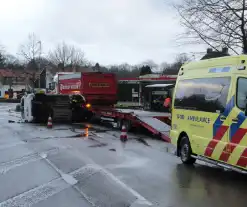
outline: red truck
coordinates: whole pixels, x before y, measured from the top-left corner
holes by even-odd
[[[62,74],[58,74],[57,89],[58,94],[69,94],[67,95],[80,94],[85,97],[87,103],[93,105],[113,105],[117,103],[117,80],[115,74],[111,73],[91,72],[84,72],[86,73],[81,72],[81,73]]]

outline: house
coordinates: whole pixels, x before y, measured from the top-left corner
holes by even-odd
[[[231,56],[230,55],[228,52],[228,48],[222,48],[222,51],[213,51],[213,49],[209,48],[208,50],[207,48],[207,53],[200,59],[202,60],[221,57],[227,56]]]
[[[38,79],[36,78],[40,75],[39,74],[31,72],[32,71],[21,70],[1,69],[0,70],[0,98],[2,98],[6,95],[4,94],[9,94],[10,88],[13,92],[22,93],[23,93],[24,90],[26,90],[27,86],[32,85],[33,80]]]

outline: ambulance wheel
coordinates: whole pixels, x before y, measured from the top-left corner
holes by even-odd
[[[185,136],[181,139],[180,146],[180,155],[181,161],[185,164],[190,165],[195,163],[196,159],[192,157],[192,151],[189,139],[187,139],[189,138]]]

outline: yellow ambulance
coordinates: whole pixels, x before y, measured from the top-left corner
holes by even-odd
[[[170,135],[172,144],[176,145],[176,154],[181,157],[182,162],[186,164],[193,164],[198,159],[215,164],[222,167],[246,173],[247,167],[247,74],[247,55],[242,55],[238,56],[231,56],[211,59],[194,62],[183,65],[179,72],[175,88],[172,104],[172,121]]]

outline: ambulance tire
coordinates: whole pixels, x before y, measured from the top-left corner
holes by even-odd
[[[196,159],[191,156],[192,155],[192,151],[191,147],[190,142],[187,136],[183,136],[185,137],[182,137],[180,144],[180,157],[182,162],[187,165],[191,165],[195,163]]]

